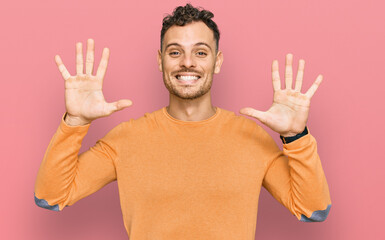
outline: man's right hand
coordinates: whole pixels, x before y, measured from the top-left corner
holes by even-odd
[[[109,56],[109,49],[104,47],[102,57],[97,70],[96,75],[92,75],[94,63],[94,39],[88,39],[87,44],[87,52],[85,66],[85,74],[83,68],[83,62],[82,43],[78,42],[76,45],[76,76],[71,76],[64,65],[59,55],[54,56],[56,63],[65,81],[65,102],[67,114],[64,121],[69,125],[85,125],[90,123],[95,119],[111,115],[113,112],[121,110],[132,105],[132,101],[125,99],[110,103],[106,102],[103,95],[102,88],[103,80],[106,72]]]

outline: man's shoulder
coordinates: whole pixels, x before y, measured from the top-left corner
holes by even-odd
[[[150,112],[146,112],[142,115],[138,117],[133,117],[120,123],[121,127],[126,129],[127,128],[134,128],[146,126],[150,126],[156,124],[159,118],[159,116],[162,112],[163,108],[161,108]]]
[[[130,138],[139,136],[144,134],[145,135],[153,131],[156,127],[156,117],[162,109],[159,109],[152,112],[147,112],[143,115],[139,117],[133,117],[123,121],[113,127],[104,137],[105,140],[112,139],[113,141],[118,142],[124,139],[126,140]]]
[[[255,121],[248,118],[242,115],[239,115],[232,111],[221,108],[221,110],[223,117],[229,124],[233,124],[250,127],[254,127],[257,125]]]

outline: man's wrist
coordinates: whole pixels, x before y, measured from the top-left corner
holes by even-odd
[[[304,131],[294,136],[288,137],[286,137],[280,136],[280,138],[284,144],[287,144],[296,140],[308,134],[308,130],[306,125]]]
[[[71,118],[70,115],[69,117],[67,112],[66,112],[63,118],[65,123],[70,126],[83,126],[89,124],[91,123],[89,122],[85,122],[77,118]]]

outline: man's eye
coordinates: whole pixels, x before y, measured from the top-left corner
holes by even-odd
[[[205,56],[208,55],[204,52],[198,52],[196,53],[200,56]]]
[[[168,53],[173,56],[178,55],[180,53],[175,51],[173,52]]]

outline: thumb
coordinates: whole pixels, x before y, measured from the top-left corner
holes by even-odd
[[[116,111],[119,111],[132,105],[132,101],[127,99],[122,99],[124,100],[121,100],[114,102],[108,104],[108,107],[110,111],[110,114]]]
[[[240,109],[240,113],[248,116],[253,117],[259,120],[261,122],[266,124],[267,116],[266,112],[259,111],[249,107],[244,108]]]

